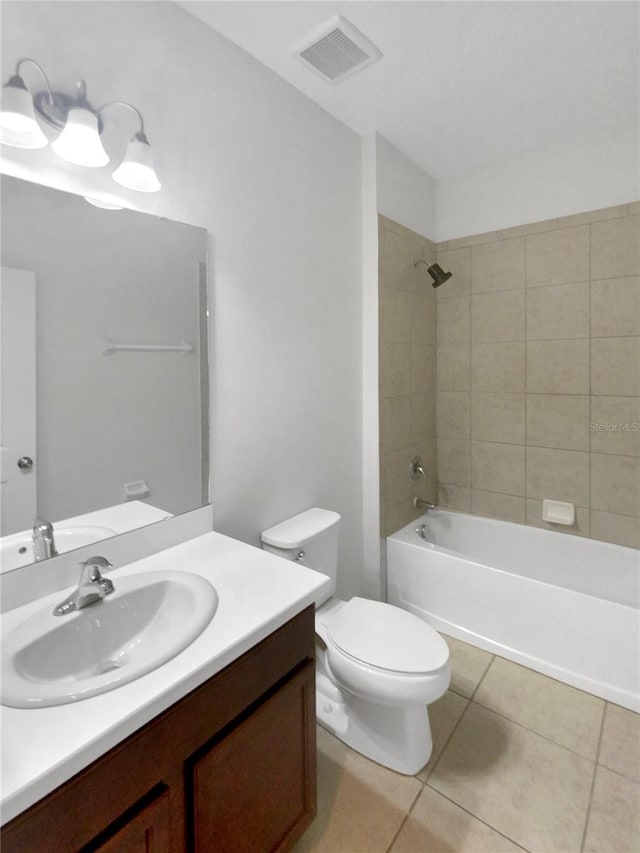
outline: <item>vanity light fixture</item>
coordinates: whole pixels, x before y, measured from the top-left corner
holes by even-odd
[[[142,115],[134,105],[118,100],[108,102],[95,110],[87,100],[85,81],[79,81],[75,97],[53,91],[44,70],[32,58],[22,58],[17,64],[15,73],[2,88],[2,108],[0,112],[0,142],[14,147],[35,149],[46,147],[48,141],[37,121],[38,117],[62,133],[52,143],[53,152],[69,162],[86,167],[98,168],[107,165],[110,159],[100,140],[103,125],[102,113],[109,108],[120,106],[134,112],[140,127],[129,142],[124,160],[113,173],[113,179],[123,187],[142,192],[156,192],[162,188],[154,169],[151,148],[145,133]],[[32,97],[20,73],[21,65],[28,62],[36,67],[45,81],[46,90],[37,93]]]
[[[33,100],[19,72],[21,64],[31,60],[23,59],[18,62],[15,73],[4,86],[2,90],[2,108],[0,114],[0,141],[10,146],[29,149],[45,148],[48,142],[36,119]],[[33,63],[45,78],[48,90],[48,98],[53,98],[46,76],[39,65]]]
[[[84,200],[93,206],[102,209],[111,211],[116,210],[120,210],[124,209],[122,205],[97,197],[84,196]]]
[[[85,99],[85,90],[84,82],[79,85],[76,101],[68,112],[62,133],[52,143],[52,149],[60,158],[77,165],[94,168],[107,165],[110,159],[101,142],[98,121],[98,114],[92,111]]]

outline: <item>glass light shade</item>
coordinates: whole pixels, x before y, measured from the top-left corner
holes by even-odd
[[[155,192],[160,190],[161,186],[154,169],[151,148],[145,137],[140,138],[141,134],[130,140],[124,160],[114,172],[113,177],[116,182],[125,187],[133,190],[145,192]]]
[[[2,109],[0,113],[0,142],[9,146],[28,149],[36,149],[43,148],[49,143],[37,121],[35,115],[32,97],[25,86],[11,81],[2,88]]]
[[[106,165],[109,161],[109,157],[102,145],[99,135],[97,117],[88,109],[76,107],[70,110],[65,127],[60,135],[52,144],[52,148],[58,156],[74,164],[89,167],[100,167]]]
[[[93,206],[99,208],[111,211],[114,210],[122,210],[123,206],[109,201],[105,199],[98,198],[96,197],[84,196],[84,200]]]

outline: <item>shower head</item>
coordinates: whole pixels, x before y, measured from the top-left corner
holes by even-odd
[[[415,268],[416,267],[421,264],[427,266],[427,270],[433,280],[433,287],[436,288],[445,283],[452,276],[452,272],[446,272],[436,263],[430,265],[422,259],[416,258],[413,263]]]

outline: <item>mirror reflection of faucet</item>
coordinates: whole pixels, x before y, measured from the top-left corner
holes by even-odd
[[[80,563],[81,572],[77,588],[74,593],[58,605],[52,613],[56,616],[62,616],[97,603],[116,590],[111,580],[102,576],[100,569],[114,568],[112,564],[105,558],[100,556],[94,556]]]
[[[32,536],[34,558],[35,562],[52,557],[57,556],[58,552],[55,546],[53,528],[52,523],[39,517],[35,518],[33,527]]]

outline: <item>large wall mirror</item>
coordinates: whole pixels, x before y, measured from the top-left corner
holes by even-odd
[[[1,179],[2,264],[1,293],[1,413],[0,528],[3,572],[34,562],[32,530],[36,516],[53,523],[55,546],[60,553],[209,503],[208,417],[209,401],[206,284],[206,230],[124,209],[108,210],[93,206],[82,197],[4,175]]]

